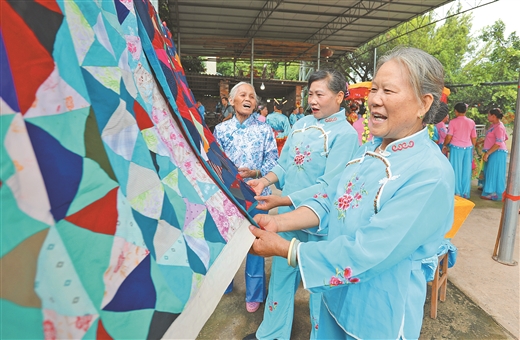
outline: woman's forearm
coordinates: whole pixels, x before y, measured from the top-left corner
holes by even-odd
[[[277,215],[278,225],[278,231],[288,231],[305,229],[314,227],[319,224],[319,218],[312,210],[307,207],[300,207],[295,210],[284,214]]]

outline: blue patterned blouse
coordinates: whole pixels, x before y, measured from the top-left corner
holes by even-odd
[[[241,124],[235,116],[227,121],[221,123],[216,126],[213,134],[223,150],[229,158],[238,168],[242,167],[246,167],[252,170],[260,170],[262,176],[266,175],[277,164],[278,156],[277,148],[272,129],[268,124],[259,121],[255,118],[251,116]],[[271,189],[265,188],[261,195],[271,195]],[[253,178],[244,178],[246,183]]]

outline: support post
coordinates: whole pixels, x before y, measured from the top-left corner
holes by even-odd
[[[251,41],[251,50],[250,67],[250,81],[251,85],[253,85],[254,75],[254,38],[252,38]]]
[[[373,77],[375,76],[376,69],[377,59],[377,48],[378,47],[374,48],[374,69],[372,78]]]
[[[518,263],[513,260],[515,238],[518,225],[518,220],[520,204],[520,171],[519,167],[520,159],[520,140],[519,136],[520,130],[520,73],[517,91],[516,111],[515,116],[509,165],[508,178],[504,195],[503,216],[499,229],[500,236],[499,240],[500,244],[497,258],[493,257],[497,262],[508,265],[517,265]]]
[[[321,49],[321,43],[318,43],[318,48],[317,63],[317,70],[321,69],[320,68],[320,61],[321,55],[320,57]]]

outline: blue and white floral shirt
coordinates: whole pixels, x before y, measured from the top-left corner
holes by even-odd
[[[260,176],[266,175],[277,164],[278,154],[276,143],[272,129],[268,124],[259,121],[250,115],[242,124],[234,117],[227,121],[221,123],[216,126],[214,131],[214,135],[218,143],[229,158],[238,168],[242,167],[246,167],[252,170],[260,170]],[[271,195],[271,189],[265,188],[261,195]],[[253,178],[244,178],[246,183]]]

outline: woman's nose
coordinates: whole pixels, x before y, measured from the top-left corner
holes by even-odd
[[[368,105],[369,107],[374,106],[378,106],[382,105],[382,101],[378,91],[374,92],[371,92],[368,97]]]

